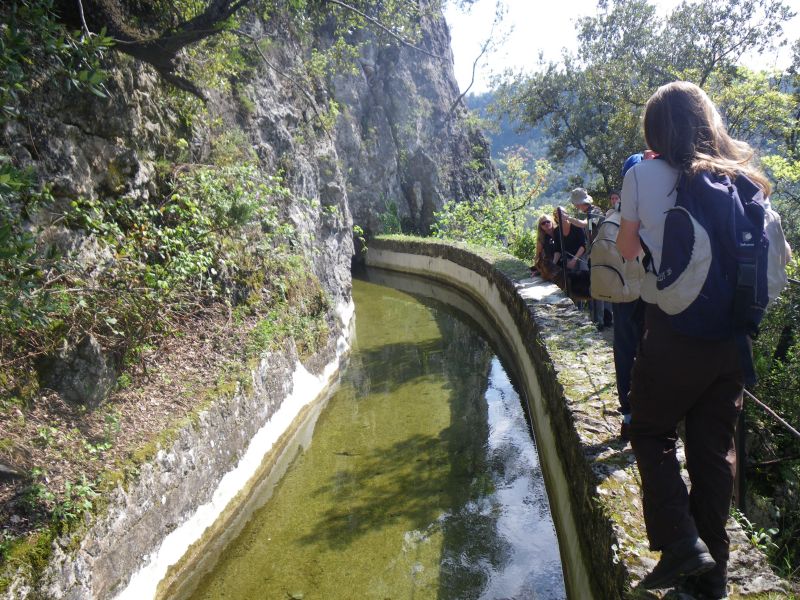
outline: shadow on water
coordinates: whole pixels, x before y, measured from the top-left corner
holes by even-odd
[[[328,496],[334,502],[311,532],[300,539],[306,544],[317,544],[323,541],[332,549],[343,550],[352,544],[355,539],[369,532],[386,527],[395,522],[410,524],[413,529],[424,530],[441,517],[440,504],[431,500],[447,494],[448,488],[460,482],[465,488],[471,483],[474,473],[469,469],[462,469],[460,473],[446,477],[444,473],[449,466],[449,459],[443,441],[450,437],[444,431],[441,437],[414,435],[389,447],[378,448],[360,460],[359,466],[334,472],[327,482],[311,493],[313,497]]]
[[[356,393],[361,397],[371,394],[393,394],[402,386],[420,378],[441,373],[445,367],[446,360],[445,350],[438,339],[428,339],[413,343],[400,343],[386,344],[369,349],[360,349],[357,355],[351,356],[349,364],[350,383],[356,388]]]
[[[312,492],[312,497],[329,496],[329,507],[312,531],[301,539],[306,544],[326,543],[331,549],[344,550],[357,538],[395,523],[402,523],[410,529],[406,536],[413,543],[420,543],[434,535],[442,536],[441,568],[438,598],[474,598],[485,585],[489,567],[502,565],[502,545],[497,538],[492,507],[484,499],[494,492],[494,483],[486,451],[488,424],[485,394],[493,353],[484,339],[469,325],[442,311],[440,304],[434,310],[436,325],[442,337],[419,344],[388,344],[359,352],[350,368],[361,375],[353,384],[358,397],[377,393],[396,394],[402,386],[433,376],[448,382],[443,390],[449,409],[449,425],[434,435],[412,434],[387,446],[380,446],[360,457],[342,449],[341,455],[353,457],[352,464],[331,474],[326,482]]]

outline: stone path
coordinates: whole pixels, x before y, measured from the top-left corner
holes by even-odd
[[[615,550],[616,560],[621,561],[630,575],[630,597],[690,600],[692,596],[679,590],[644,591],[636,589],[636,585],[657,562],[659,554],[649,550],[643,523],[639,475],[630,445],[618,439],[619,424],[618,401],[615,387],[612,346],[613,342],[613,327],[607,327],[600,331],[591,323],[588,313],[580,310],[554,284],[535,278],[518,281],[518,291],[532,309],[548,349],[557,363],[557,367],[586,457],[597,480],[596,492],[600,502],[611,518],[617,539]],[[731,556],[729,564],[730,598],[790,598],[789,584],[772,573],[764,554],[751,544],[738,522],[731,518],[727,526],[731,541]],[[682,444],[679,448],[679,458],[684,464]],[[684,476],[688,484],[688,473],[683,469]]]

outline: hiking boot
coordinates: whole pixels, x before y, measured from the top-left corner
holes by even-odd
[[[661,559],[649,574],[643,578],[638,586],[644,589],[663,589],[681,582],[688,576],[701,574],[712,569],[716,564],[705,543],[698,537],[680,539],[666,547],[662,551]]]
[[[715,572],[715,570],[698,575],[694,575],[687,577],[684,585],[685,590],[693,596],[697,600],[724,600],[728,598],[727,589],[727,579],[725,576]]]

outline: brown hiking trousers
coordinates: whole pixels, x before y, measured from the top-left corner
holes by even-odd
[[[735,425],[742,406],[743,376],[735,340],[708,341],[677,334],[670,328],[667,315],[653,305],[647,305],[645,317],[645,329],[633,369],[630,399],[632,417],[629,435],[642,480],[644,516],[651,549],[660,550],[679,539],[698,535],[705,541],[718,565],[716,571],[723,576],[729,553],[729,540],[725,527],[729,514],[736,467],[734,440]],[[687,492],[676,456],[677,424],[685,419],[685,458],[691,481],[691,492]]]

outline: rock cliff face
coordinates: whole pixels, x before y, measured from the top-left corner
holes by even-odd
[[[252,38],[270,40],[244,78],[207,92],[206,119],[189,124],[174,91],[147,66],[123,55],[113,55],[109,66],[108,98],[65,93],[62,85],[45,82],[27,100],[24,119],[10,122],[0,134],[0,144],[18,165],[32,168],[42,182],[50,182],[55,200],[67,203],[79,197],[101,199],[125,196],[144,201],[159,198],[159,169],[184,162],[204,163],[214,159],[222,136],[239,144],[238,153],[256,157],[264,172],[281,174],[290,193],[281,207],[282,218],[295,226],[297,244],[312,263],[314,272],[336,304],[349,298],[354,223],[370,234],[383,232],[383,215],[392,214],[406,232],[428,233],[436,210],[448,200],[468,200],[494,185],[495,174],[490,163],[488,145],[480,132],[466,122],[453,72],[448,28],[441,14],[424,14],[419,49],[380,39],[370,30],[355,31],[349,41],[361,50],[354,70],[346,74],[321,75],[297,80],[312,47],[332,45],[333,26],[330,21],[313,32],[297,32],[287,16],[252,21],[244,27]],[[79,255],[89,269],[101,271],[108,257],[79,232],[65,227],[52,211],[30,215],[52,247]],[[98,361],[109,363],[84,370],[101,374],[103,379],[70,382],[69,389],[108,388],[102,381],[113,380],[114,360],[98,355]],[[64,358],[46,364],[65,367],[44,377],[51,382],[66,380],[73,350]],[[322,120],[332,99],[339,105],[339,117],[326,125]],[[181,157],[175,147],[182,142],[189,145]],[[92,398],[90,404],[102,403],[102,398]],[[88,338],[74,343],[92,344]]]
[[[489,158],[489,147],[483,135],[464,120],[464,108],[453,73],[449,31],[443,18],[424,19],[422,51],[399,45],[387,47],[372,43],[369,32],[361,33],[366,48],[359,60],[360,74],[348,77],[340,76],[334,79],[333,93],[346,107],[337,132],[337,147],[346,167],[348,191],[354,222],[369,232],[382,232],[380,214],[389,212],[394,204],[404,230],[427,234],[435,213],[448,200],[462,201],[480,195],[495,178]]]
[[[241,129],[267,172],[282,171],[295,198],[319,201],[320,205],[294,201],[283,208],[299,228],[304,246],[315,254],[315,270],[335,297],[347,292],[352,223],[362,226],[369,234],[382,231],[380,216],[395,207],[405,230],[428,232],[434,212],[448,200],[468,200],[494,184],[495,174],[489,161],[489,146],[480,132],[466,122],[452,68],[449,31],[442,14],[422,19],[421,50],[377,40],[369,30],[358,31],[351,42],[362,45],[355,74],[333,76],[312,97],[289,76],[309,53],[309,43],[330,44],[328,28],[318,31],[315,43],[292,34],[279,19],[249,24],[251,35],[273,39],[262,62],[248,81],[238,82],[235,92],[209,92],[208,114],[215,120],[217,130]],[[17,164],[33,167],[42,181],[51,181],[56,198],[95,197],[124,194],[147,199],[156,193],[157,161],[171,152],[169,146],[188,132],[180,117],[165,100],[170,90],[151,69],[126,57],[116,56],[110,68],[109,99],[71,95],[46,85],[26,105],[27,119],[8,124],[0,140]],[[201,163],[213,150],[211,132],[201,127],[190,131],[192,159]],[[313,121],[330,97],[340,104],[340,114],[333,131],[326,133]]]

